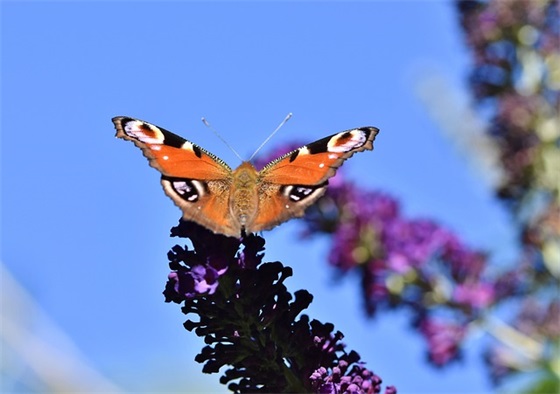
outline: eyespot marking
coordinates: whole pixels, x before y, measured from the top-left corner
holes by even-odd
[[[191,203],[197,202],[201,197],[205,195],[205,190],[204,186],[201,182],[194,180],[179,178],[172,178],[163,176],[163,179],[169,182],[172,190],[180,197],[184,200]]]
[[[313,186],[301,185],[290,185],[284,186],[279,190],[283,195],[291,201],[298,203],[307,199],[324,189],[328,182],[321,183],[323,184]]]

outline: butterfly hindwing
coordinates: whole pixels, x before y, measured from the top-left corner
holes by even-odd
[[[349,130],[324,138],[293,151],[266,165],[260,173],[259,199],[259,212],[254,222],[253,231],[267,230],[293,217],[299,217],[303,216],[305,209],[323,195],[328,184],[328,179],[334,175],[337,168],[341,166],[345,160],[351,157],[354,153],[373,149],[373,141],[378,132],[378,128],[370,127]]]
[[[193,221],[209,229],[214,232],[236,237],[241,234],[241,227],[236,222],[231,220],[231,216],[229,208],[229,192],[231,188],[231,184],[229,180],[206,181],[206,182],[181,178],[174,178],[162,176],[161,183],[165,192],[183,212],[183,219]]]
[[[312,186],[294,185],[281,185],[269,183],[262,184],[259,188],[259,211],[250,230],[252,232],[267,230],[272,228],[292,218],[303,216],[306,208],[312,204],[325,193],[328,183],[325,181],[324,183]]]

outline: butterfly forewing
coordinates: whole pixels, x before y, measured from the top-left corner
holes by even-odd
[[[169,131],[146,122],[126,117],[116,117],[112,119],[117,131],[117,137],[132,141],[140,148],[148,159],[151,165],[165,175],[172,177],[179,177],[193,179],[224,179],[230,176],[231,170],[227,164],[202,148]]]
[[[260,174],[263,182],[273,183],[285,185],[316,185],[322,183],[335,174],[336,169],[341,166],[343,162],[357,152],[373,149],[373,141],[378,132],[378,128],[370,127],[362,127],[341,132],[319,140],[304,146],[287,154],[265,166]]]

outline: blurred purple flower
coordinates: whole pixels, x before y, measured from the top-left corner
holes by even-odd
[[[480,309],[485,308],[492,304],[495,298],[494,286],[490,283],[474,282],[472,283],[465,283],[459,284],[455,287],[453,295],[453,300],[459,304],[467,305],[474,309]]]
[[[466,334],[466,330],[463,326],[450,322],[446,322],[440,319],[432,318],[425,318],[420,321],[418,325],[420,332],[427,340],[429,347],[428,355],[430,362],[437,366],[442,366],[453,360],[460,358],[460,350],[459,346]]]
[[[457,1],[460,20],[473,60],[470,82],[476,104],[483,108],[489,124],[486,134],[493,142],[503,175],[496,187],[496,194],[510,211],[518,228],[520,257],[516,265],[497,275],[492,282],[481,278],[484,264],[480,262],[479,277],[470,267],[464,270],[472,275],[454,290],[453,299],[476,310],[518,296],[524,304],[510,303],[508,314],[518,314],[509,325],[509,332],[519,331],[519,335],[493,335],[502,343],[492,347],[486,352],[486,359],[495,383],[509,375],[538,369],[540,377],[525,392],[556,392],[560,390],[557,373],[550,368],[555,356],[548,351],[536,352],[531,349],[529,357],[519,357],[524,344],[518,343],[516,355],[510,349],[512,341],[525,335],[534,347],[555,348],[559,333],[542,328],[551,326],[543,311],[554,315],[553,308],[557,295],[560,240],[560,214],[558,173],[557,166],[560,135],[557,131],[560,105],[560,90],[555,75],[560,55],[560,9],[558,1],[550,0],[539,1],[521,0],[510,2],[496,0],[482,1]]]
[[[494,301],[492,283],[477,284],[487,264],[486,254],[466,247],[456,235],[430,220],[412,220],[404,218],[400,213],[398,201],[386,194],[359,189],[347,182],[335,187],[331,187],[315,207],[311,207],[305,218],[306,228],[303,234],[325,232],[332,235],[332,247],[328,258],[331,265],[345,272],[355,269],[362,271],[362,284],[366,311],[372,316],[381,305],[411,305],[421,313],[425,313],[421,292],[412,289],[428,290],[434,286],[438,277],[442,277],[449,283],[458,287],[454,299],[449,301],[474,309],[489,305]],[[389,287],[388,280],[396,274],[404,278],[410,276],[417,278],[403,287],[399,293]],[[395,298],[400,296],[400,302]]]

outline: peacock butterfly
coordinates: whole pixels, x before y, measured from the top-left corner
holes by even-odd
[[[341,132],[316,141],[286,154],[272,161],[259,171],[247,160],[233,171],[224,161],[200,147],[164,129],[143,121],[127,117],[113,117],[113,122],[117,131],[116,137],[131,141],[142,150],[150,165],[161,173],[161,183],[165,192],[183,212],[183,219],[195,222],[217,233],[237,237],[246,233],[268,230],[291,218],[303,216],[305,209],[316,201],[326,190],[328,180],[345,161],[355,153],[373,149],[373,141],[379,130],[374,127],[362,127]]]

